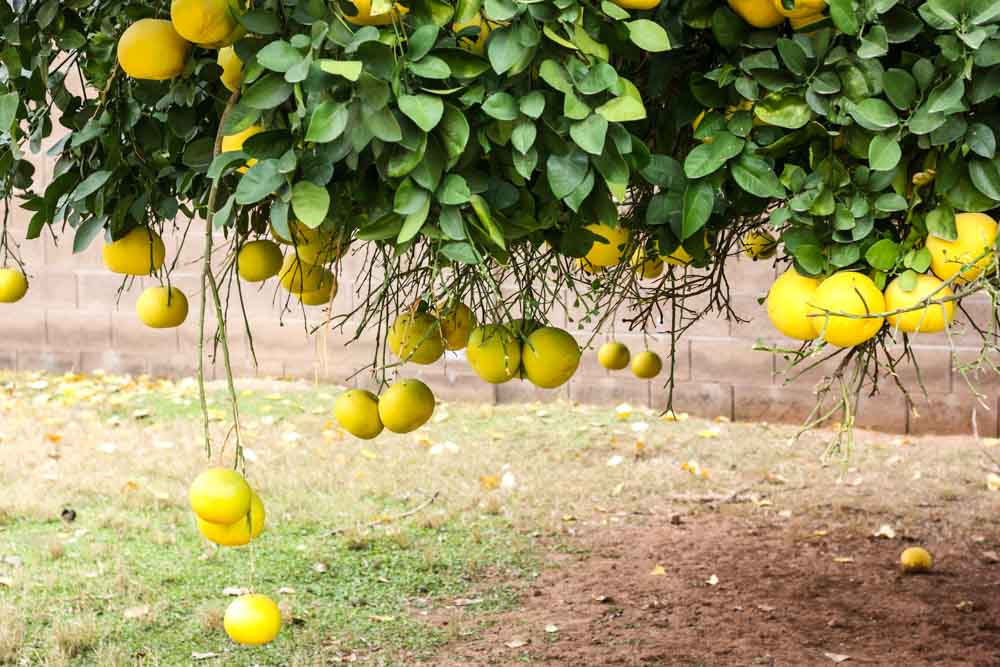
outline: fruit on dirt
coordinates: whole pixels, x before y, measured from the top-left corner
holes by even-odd
[[[884,321],[884,317],[867,317],[868,314],[885,312],[885,300],[882,293],[868,276],[855,272],[843,271],[834,274],[822,281],[811,299],[810,315],[814,331],[829,343],[842,348],[855,346],[872,338],[880,329]],[[829,312],[845,313],[856,317],[837,315],[827,316]]]
[[[154,231],[145,227],[136,227],[118,240],[105,245],[102,250],[103,262],[110,271],[121,274],[138,276],[149,275],[161,268],[165,258],[165,246],[160,236]]]
[[[348,0],[357,9],[357,13],[353,16],[344,15],[348,21],[357,25],[367,25],[378,26],[391,24],[395,18],[397,21],[401,15],[408,13],[408,8],[402,5],[397,3],[393,5],[393,9],[387,12],[372,16],[371,12],[372,4],[371,0]]]
[[[998,230],[997,222],[988,215],[981,213],[960,213],[955,216],[955,223],[958,235],[956,240],[948,241],[932,236],[927,237],[926,246],[932,256],[931,271],[943,280],[948,280],[961,272],[955,283],[960,284],[974,280],[981,272],[989,267],[993,262],[994,254],[990,249],[995,248]],[[963,271],[963,265],[976,262]]]
[[[438,320],[428,313],[408,313],[398,317],[393,323],[388,333],[387,342],[389,348],[400,360],[425,365],[434,363],[444,354],[445,345]]]
[[[457,22],[452,25],[452,29],[456,34],[465,29],[474,27],[479,28],[478,34],[475,38],[468,36],[463,36],[457,39],[459,47],[478,55],[483,55],[485,51],[487,37],[489,36],[491,30],[487,21],[483,19],[482,14],[476,14],[473,18],[463,22]]]
[[[285,256],[279,272],[281,286],[289,292],[295,294],[301,294],[307,292],[314,292],[328,287],[333,281],[333,275],[324,268],[301,262],[292,252]]]
[[[224,136],[221,143],[221,153],[242,151],[246,141],[252,137],[264,131],[264,127],[254,125],[236,134]],[[245,173],[258,162],[255,158],[250,158],[243,167],[238,168],[239,173]]]
[[[184,69],[191,44],[178,34],[170,21],[158,19],[140,19],[127,28],[119,40],[117,47],[117,58],[124,72],[133,78],[158,81],[171,79],[181,74]]]
[[[335,275],[330,274],[329,280],[319,289],[312,291],[303,292],[297,295],[301,303],[306,306],[319,306],[328,304],[336,295],[338,286]]]
[[[200,519],[214,523],[229,525],[245,517],[250,510],[252,497],[252,491],[243,476],[235,470],[218,467],[206,470],[199,474],[192,483],[189,489],[189,499],[192,509]]]
[[[613,228],[604,224],[593,224],[586,226],[586,230],[606,240],[595,240],[591,248],[583,259],[594,266],[603,268],[618,265],[622,260],[630,239],[630,232],[624,227]]]
[[[900,563],[903,574],[914,574],[930,572],[933,566],[933,559],[931,554],[925,549],[921,547],[911,547],[904,550],[900,557]]]
[[[0,269],[0,303],[14,303],[22,299],[26,294],[28,287],[28,283],[26,277],[23,272],[17,269],[10,268]]]
[[[281,627],[281,613],[277,604],[267,596],[260,594],[246,594],[235,599],[228,607],[224,615],[223,624],[227,635],[236,643],[249,646],[257,646],[269,643],[277,637]]]
[[[149,327],[159,329],[174,328],[180,326],[186,319],[189,308],[187,298],[178,288],[172,287],[153,286],[145,289],[140,296],[136,303],[136,312],[141,322]]]
[[[358,389],[353,389],[344,392],[338,396],[334,406],[334,416],[340,426],[356,437],[367,440],[377,437],[383,430],[384,426],[379,415],[379,399],[372,392]]]
[[[631,356],[628,347],[622,343],[613,341],[603,344],[598,351],[598,360],[601,366],[609,370],[622,370],[628,366]]]
[[[889,283],[884,292],[886,311],[892,311],[912,307],[929,297],[933,300],[940,300],[954,296],[950,287],[942,287],[943,281],[931,275],[918,275],[913,289],[909,291],[903,290],[902,279],[898,277]],[[917,309],[886,317],[889,325],[907,333],[935,333],[944,331],[954,316],[955,302],[949,301],[942,304],[929,304]]]
[[[561,386],[573,376],[579,365],[581,351],[575,338],[565,330],[553,327],[543,327],[532,333],[527,339],[522,347],[521,360],[527,379],[540,388],[551,389]]]
[[[385,428],[395,433],[409,433],[419,428],[427,422],[433,414],[435,406],[435,398],[429,387],[421,381],[414,379],[404,379],[390,386],[381,396],[378,401],[378,410],[379,416]]]
[[[521,364],[521,343],[519,336],[501,324],[491,324],[478,327],[471,332],[466,351],[469,363],[474,372],[485,381],[494,384],[505,383],[517,375]]]
[[[656,256],[655,251],[652,254],[643,248],[636,250],[631,259],[631,264],[639,277],[643,279],[654,279],[660,277],[663,273],[665,266],[662,258]]]
[[[636,10],[650,10],[659,6],[662,0],[613,0],[617,5],[625,9]]]
[[[807,341],[815,339],[818,335],[813,326],[812,320],[808,317],[811,302],[820,283],[817,279],[800,275],[793,266],[783,273],[772,285],[768,294],[766,304],[768,316],[773,326],[784,335],[794,339]]]
[[[263,239],[247,243],[240,249],[237,259],[237,266],[240,277],[247,282],[262,282],[278,274],[281,268],[283,261],[282,253],[280,247],[273,241]]]
[[[241,86],[243,75],[243,64],[232,46],[228,46],[219,50],[217,58],[217,64],[221,67],[223,71],[220,78],[224,86],[233,93]]]
[[[171,4],[171,20],[175,29],[179,35],[190,42],[206,48],[218,48],[230,46],[246,32],[237,19],[240,9],[239,3],[235,0],[173,0]]]
[[[658,354],[652,351],[646,350],[636,355],[632,360],[631,369],[634,375],[641,379],[651,379],[656,377],[662,370],[663,365],[662,360]]]
[[[771,0],[728,0],[729,7],[753,27],[762,29],[773,28],[784,22],[785,17],[775,9]]]
[[[440,326],[446,349],[451,350],[459,350],[465,348],[467,344],[472,331],[476,325],[476,317],[469,307],[462,303],[458,303],[439,314]]]
[[[196,516],[196,521],[200,532],[206,539],[221,546],[234,547],[243,546],[259,536],[264,529],[266,516],[264,506],[260,498],[255,492],[251,491],[251,500],[250,511],[248,515],[231,524],[222,524],[209,522]]]
[[[760,231],[748,233],[742,240],[745,254],[754,261],[771,258],[776,254],[777,244],[775,237],[768,232],[763,232]]]

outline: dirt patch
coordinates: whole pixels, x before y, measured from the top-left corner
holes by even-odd
[[[904,535],[892,540],[848,534],[846,529],[817,530],[812,521],[761,524],[742,517],[706,514],[674,524],[667,521],[640,527],[605,527],[572,539],[574,555],[552,554],[549,567],[527,588],[523,608],[499,617],[485,629],[475,627],[482,619],[464,619],[461,609],[444,612],[432,621],[460,637],[473,633],[476,638],[449,646],[433,664],[443,667],[499,665],[644,666],[845,665],[984,667],[1000,665],[1000,565],[989,562],[1000,536],[993,525],[990,534],[922,538],[938,560],[933,575],[903,577],[896,568],[898,554],[907,544]]]

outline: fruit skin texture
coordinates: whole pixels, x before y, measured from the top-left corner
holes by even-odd
[[[233,93],[241,86],[243,77],[243,64],[232,46],[228,46],[219,50],[217,58],[217,63],[223,70],[220,78],[224,86]]]
[[[248,594],[236,598],[228,607],[225,613],[223,622],[226,633],[236,643],[248,646],[257,646],[269,643],[275,639],[281,628],[281,613],[276,603],[268,597],[260,594]]]
[[[136,302],[136,311],[139,318],[147,327],[158,329],[174,328],[181,325],[186,319],[189,309],[187,297],[178,289],[156,286],[145,289]]]
[[[196,515],[203,520],[213,523],[230,525],[245,517],[251,508],[252,491],[243,476],[231,469],[218,467],[206,470],[199,474],[192,483],[189,489],[189,500],[192,508]]]
[[[338,287],[336,277],[330,274],[330,280],[322,287],[316,290],[312,291],[303,292],[297,295],[301,303],[306,306],[319,306],[328,304],[336,295]]]
[[[651,379],[656,377],[662,370],[663,363],[659,355],[652,351],[646,350],[636,355],[632,360],[631,369],[635,376],[642,379]]]
[[[425,365],[435,363],[444,353],[445,345],[438,320],[428,313],[410,313],[399,316],[390,328],[387,339],[388,347],[402,361]]]
[[[933,568],[933,559],[930,553],[925,549],[921,547],[910,547],[903,551],[900,557],[900,562],[901,568],[904,574],[928,573]]]
[[[631,261],[632,266],[641,279],[654,279],[660,277],[663,273],[665,268],[663,259],[647,253],[644,249],[640,248],[633,255]]]
[[[627,346],[619,342],[607,342],[600,347],[598,351],[598,360],[601,366],[609,370],[621,370],[628,367],[631,355]]]
[[[956,304],[952,301],[942,304],[926,305],[920,309],[886,317],[889,325],[906,333],[935,333],[944,331],[953,318]],[[918,275],[916,286],[909,292],[904,291],[901,285],[901,279],[897,278],[890,282],[884,293],[887,312],[913,306],[932,294],[934,299],[941,299],[953,296],[953,292],[948,286],[938,291],[943,282],[932,275]]]
[[[372,393],[366,390],[353,389],[344,392],[338,396],[334,406],[334,415],[339,425],[356,437],[367,440],[377,437],[383,430],[384,426],[379,415],[379,399]]]
[[[777,241],[769,232],[750,232],[742,240],[745,254],[753,260],[770,259],[776,254],[777,248]]]
[[[173,0],[171,4],[171,20],[175,29],[181,37],[193,43],[206,48],[219,48],[229,46],[245,34],[245,30],[237,20],[236,15],[240,8],[235,0]]]
[[[306,240],[300,240],[295,246],[295,250],[301,261],[315,265],[323,265],[341,258],[346,250],[346,244],[341,244],[338,240],[327,234],[319,233],[313,238]]]
[[[823,310],[861,315],[886,311],[884,295],[867,275],[855,272],[842,271],[830,276],[820,284],[812,298],[810,312],[819,314],[811,319],[813,328],[817,335],[822,335],[827,342],[842,348],[855,346],[872,338],[880,329],[884,321],[884,317],[856,319],[839,316],[824,317]]]
[[[963,265],[979,257],[986,249],[995,247],[998,230],[997,222],[987,215],[980,213],[958,213],[955,219],[958,236],[955,241],[948,241],[929,235],[925,245],[932,255],[931,271],[943,280],[947,280],[959,273]],[[994,253],[990,253],[965,270],[956,280],[956,284],[963,284],[977,278],[981,272],[989,267],[993,261]]]
[[[776,279],[770,289],[766,303],[768,317],[775,328],[784,335],[794,339],[807,341],[815,339],[818,335],[808,314],[810,311],[809,304],[821,282],[817,279],[800,275],[793,266]]]
[[[630,239],[630,232],[623,227],[615,228],[602,224],[593,224],[585,227],[590,232],[606,239],[606,241],[595,240],[584,260],[595,266],[604,268],[617,265],[621,262]]]
[[[472,330],[476,325],[476,317],[469,307],[462,303],[458,303],[449,311],[439,314],[439,321],[444,342],[447,350],[459,350],[466,347]]]
[[[617,5],[625,9],[636,10],[650,10],[659,6],[662,0],[613,0]]]
[[[241,151],[246,141],[253,136],[264,131],[264,127],[254,125],[241,132],[231,135],[225,135],[222,140],[221,145],[221,153]],[[255,158],[251,158],[246,162],[246,166],[238,168],[239,173],[245,173],[258,162]]]
[[[378,411],[380,419],[386,428],[395,433],[408,433],[417,429],[427,422],[433,414],[435,406],[435,398],[429,387],[421,381],[414,379],[406,379],[393,384],[383,393],[378,402]]]
[[[385,13],[371,16],[371,0],[348,0],[357,8],[357,14],[353,16],[344,16],[348,21],[356,25],[367,25],[378,26],[391,24],[394,18],[409,12],[408,8],[395,2],[393,10]]]
[[[521,345],[517,335],[501,324],[490,324],[473,329],[469,339],[466,353],[470,365],[479,377],[492,384],[503,384],[517,375],[521,362]]]
[[[22,299],[26,294],[28,287],[28,283],[26,277],[20,270],[7,268],[8,269],[0,269],[0,303],[14,303]]]
[[[121,274],[138,276],[149,275],[160,269],[164,263],[165,255],[165,246],[160,236],[154,231],[145,227],[136,227],[130,231],[122,238],[109,244],[105,244],[102,250],[103,262],[110,271]]]
[[[475,14],[477,15],[467,21],[453,23],[452,29],[456,34],[466,28],[477,27],[480,29],[478,35],[474,40],[470,37],[462,37],[458,39],[458,43],[459,47],[477,55],[482,55],[485,53],[486,41],[491,31],[490,27],[487,21],[483,19],[482,14]]]
[[[263,239],[244,244],[237,257],[237,266],[240,277],[247,282],[261,282],[277,275],[281,268],[283,261],[282,253],[280,247],[273,241]]]
[[[552,389],[560,386],[572,378],[578,368],[581,354],[579,346],[574,337],[565,330],[553,327],[543,327],[530,335],[522,347],[522,363],[527,379],[540,388]]]
[[[263,503],[255,492],[251,491],[251,507],[249,515],[242,518],[231,524],[219,524],[206,521],[196,516],[196,521],[200,532],[208,540],[221,546],[234,547],[243,546],[259,536],[263,530],[265,525],[266,515]]]
[[[728,0],[729,7],[753,27],[763,29],[775,27],[784,22],[785,17],[776,10],[770,0]]]
[[[184,68],[191,45],[178,34],[170,21],[158,19],[142,19],[132,24],[122,35],[117,46],[117,55],[118,61],[125,73],[134,79],[161,81],[174,78],[181,74]]]
[[[326,288],[332,284],[333,276],[330,272],[323,268],[314,266],[300,261],[293,253],[289,253],[285,258],[279,272],[281,285],[290,293],[298,295],[303,293],[314,292]]]
[[[789,10],[784,7],[783,0],[772,0],[773,7],[776,12],[785,17],[791,19],[802,19],[815,16],[822,13],[826,9],[827,5],[826,0],[796,0],[793,9]]]

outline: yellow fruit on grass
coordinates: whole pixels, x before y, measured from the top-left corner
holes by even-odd
[[[501,324],[490,324],[473,329],[469,339],[466,352],[469,363],[476,374],[485,381],[495,384],[505,383],[517,375],[521,362],[521,342],[517,334]]]
[[[997,222],[988,215],[981,213],[960,213],[955,216],[955,222],[958,235],[956,241],[947,241],[933,236],[927,237],[926,246],[932,256],[931,271],[943,280],[948,280],[960,272],[965,264],[975,263],[962,272],[955,282],[960,285],[973,280],[993,263],[994,255],[993,250],[984,255],[987,250],[995,248],[998,230]]]
[[[375,438],[382,432],[384,427],[379,414],[379,398],[367,390],[353,389],[344,392],[338,396],[334,406],[334,416],[340,426],[356,437],[367,440]]]
[[[334,280],[333,276],[327,269],[302,262],[293,253],[289,253],[285,257],[279,272],[280,282],[283,288],[294,294],[301,294],[307,292],[314,292],[326,288],[331,285]]]
[[[462,303],[458,303],[448,310],[438,314],[440,326],[446,349],[451,350],[459,350],[465,348],[468,343],[470,335],[476,324],[476,317],[470,308]]]
[[[935,333],[944,331],[953,318],[955,307],[954,300],[941,304],[928,304],[918,309],[886,317],[889,325],[903,332],[910,333]],[[892,311],[912,307],[929,297],[935,301],[953,296],[953,291],[948,287],[941,288],[943,281],[931,275],[918,275],[915,287],[909,292],[904,290],[899,277],[890,282],[884,293],[886,311]]]
[[[322,287],[316,290],[304,292],[297,295],[300,302],[306,306],[320,306],[329,304],[337,295],[338,284],[335,276],[329,273],[329,277]]]
[[[115,273],[140,276],[149,275],[161,268],[165,258],[165,246],[160,236],[154,231],[145,227],[136,227],[118,240],[104,246],[102,250],[103,262],[108,269]]]
[[[656,377],[661,372],[663,365],[662,360],[659,355],[652,351],[646,350],[636,355],[632,360],[631,369],[635,376],[642,379],[651,379]]]
[[[281,627],[281,612],[276,603],[267,596],[259,594],[246,594],[237,598],[228,606],[223,619],[224,628],[228,636],[236,643],[249,646],[257,646],[269,643],[277,637]]]
[[[478,27],[479,31],[475,39],[467,36],[461,37],[457,40],[459,47],[477,55],[483,55],[485,51],[487,38],[491,30],[488,21],[484,20],[481,14],[477,14],[467,21],[453,23],[452,29],[456,34],[467,28]]]
[[[188,314],[188,302],[184,294],[178,288],[154,286],[145,289],[140,296],[136,303],[136,311],[139,318],[146,326],[159,329],[179,327],[185,321]]]
[[[622,227],[614,228],[604,224],[594,224],[586,226],[586,230],[606,240],[595,240],[584,260],[597,267],[608,267],[618,265],[622,260],[630,239],[630,233],[628,229]]]
[[[745,254],[753,260],[767,259],[771,258],[776,254],[777,248],[777,240],[768,232],[757,231],[746,234],[742,240]]]
[[[387,342],[391,351],[401,360],[425,365],[434,363],[444,354],[445,343],[442,337],[440,325],[437,319],[428,313],[409,313],[400,316],[394,321],[388,333]]]
[[[543,327],[532,333],[527,339],[522,347],[521,360],[527,379],[540,388],[552,389],[560,386],[572,378],[579,365],[581,351],[575,338],[565,330],[553,327]]]
[[[221,143],[221,153],[242,151],[246,141],[252,137],[264,131],[264,127],[254,125],[236,134],[224,136]],[[251,158],[246,162],[246,166],[238,168],[239,173],[245,173],[258,162],[255,158]]]
[[[433,414],[435,406],[435,399],[431,390],[421,381],[414,379],[406,379],[395,383],[382,394],[378,401],[378,411],[380,419],[386,428],[395,433],[410,433],[425,424]]]
[[[871,317],[851,318],[844,316],[825,316],[825,312],[840,312],[858,316],[885,312],[885,300],[882,293],[868,276],[855,272],[843,271],[834,274],[821,282],[811,299],[810,314],[816,314],[811,318],[814,331],[828,342],[839,347],[851,347],[862,343],[873,337],[880,329],[884,321],[884,317]]]
[[[639,248],[634,253],[631,260],[631,264],[637,274],[644,279],[654,279],[660,277],[664,271],[664,260],[656,255],[655,253],[651,254],[644,248]]]
[[[0,303],[14,303],[22,299],[26,294],[28,287],[28,283],[25,274],[17,269],[6,268],[8,269],[0,269]]]
[[[818,279],[800,275],[793,266],[783,273],[772,285],[769,291],[766,303],[768,317],[775,328],[784,335],[797,340],[813,340],[818,336],[808,315],[810,311],[810,303],[820,283]]]
[[[217,58],[217,64],[221,67],[223,71],[220,78],[224,86],[229,90],[234,92],[239,88],[242,83],[243,75],[243,64],[232,46],[228,46],[219,50]]]
[[[910,547],[903,551],[900,557],[900,562],[901,568],[904,574],[927,573],[933,568],[933,559],[930,553],[925,549],[921,547]]]
[[[662,0],[613,0],[617,5],[625,9],[638,10],[650,10],[659,6]]]
[[[754,27],[761,29],[773,28],[784,22],[785,17],[775,9],[771,0],[728,0],[729,7],[749,24]]]
[[[251,508],[252,492],[244,477],[234,470],[225,468],[210,468],[197,476],[189,488],[189,501],[194,512],[201,519],[213,523],[229,525],[245,517]]]
[[[255,492],[251,491],[251,502],[249,514],[231,524],[223,524],[210,522],[196,516],[196,521],[200,532],[206,539],[221,546],[234,547],[243,546],[259,536],[264,529],[266,516],[264,506],[260,498]]]
[[[243,245],[237,257],[237,266],[240,277],[247,282],[262,282],[278,274],[281,268],[283,261],[281,249],[275,242],[268,240],[257,240]]]
[[[218,48],[230,46],[246,32],[237,19],[241,9],[237,0],[173,0],[171,4],[171,20],[175,29],[181,37],[197,45],[208,48]]]
[[[786,9],[784,5],[784,0],[771,0],[774,10],[782,16],[791,19],[803,19],[821,14],[826,9],[827,5],[826,0],[794,0],[792,9]]]
[[[184,69],[188,54],[191,45],[178,34],[170,21],[158,19],[142,19],[132,24],[122,35],[117,46],[117,58],[124,72],[132,78],[146,80],[167,80],[179,76]]]
[[[601,366],[609,370],[621,370],[628,367],[631,355],[628,347],[622,343],[613,341],[603,344],[598,351],[598,360]]]
[[[352,5],[357,9],[357,13],[353,16],[344,15],[348,21],[357,25],[367,25],[378,26],[391,24],[395,18],[397,21],[401,16],[406,14],[409,10],[406,6],[396,3],[393,5],[393,9],[388,12],[375,15],[371,15],[371,8],[372,4],[371,0],[349,0]]]

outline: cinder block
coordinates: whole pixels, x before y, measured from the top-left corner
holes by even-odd
[[[136,354],[125,354],[112,350],[99,351],[95,350],[83,350],[80,354],[80,370],[84,372],[91,372],[97,370],[102,370],[109,373],[120,374],[140,375],[148,372],[150,365],[146,357]]]
[[[616,405],[622,403],[630,403],[639,406],[649,406],[653,382],[636,378],[627,370],[616,372],[605,378],[575,378],[569,382],[569,400],[580,403],[602,405]]]
[[[774,364],[773,355],[767,352],[754,351],[749,341],[734,339],[691,338],[691,379],[698,381],[710,381],[728,383],[738,382],[754,385],[771,385],[774,377]]]
[[[702,417],[711,418],[721,416],[733,419],[733,388],[730,384],[720,383],[690,382],[680,382],[674,385],[672,394],[673,410],[677,412],[685,412]],[[669,393],[666,388],[654,386],[652,390],[652,399],[651,406],[655,409],[666,410]]]
[[[45,346],[45,336],[46,324],[45,311],[40,309],[17,308],[16,311],[7,316],[0,331],[0,349],[5,349],[9,351],[39,349]]]
[[[18,371],[34,371],[41,370],[53,373],[62,373],[76,371],[80,365],[80,351],[72,350],[45,350],[37,351],[17,350],[16,355],[16,366]]]
[[[984,437],[995,437],[997,430],[997,416],[995,400],[992,396],[984,397],[985,405],[974,397],[967,391],[947,394],[933,393],[926,397],[914,395],[914,412],[910,412],[908,429],[910,433],[918,435],[933,434],[964,434],[977,432]]]
[[[105,312],[86,312],[73,309],[62,309],[54,308],[46,310],[46,332],[45,341],[48,345],[59,348],[64,347],[76,347],[86,350],[98,349],[103,350],[109,348],[112,342],[110,313]]]
[[[116,349],[122,352],[128,352],[144,354],[152,350],[165,354],[178,351],[178,334],[176,329],[155,329],[145,326],[138,318],[135,312],[114,312],[111,316],[113,335],[113,343]]]
[[[755,386],[738,384],[733,386],[734,394],[734,419],[740,421],[764,421],[778,423],[801,424],[809,417],[816,405],[816,395],[812,392],[799,387]]]

